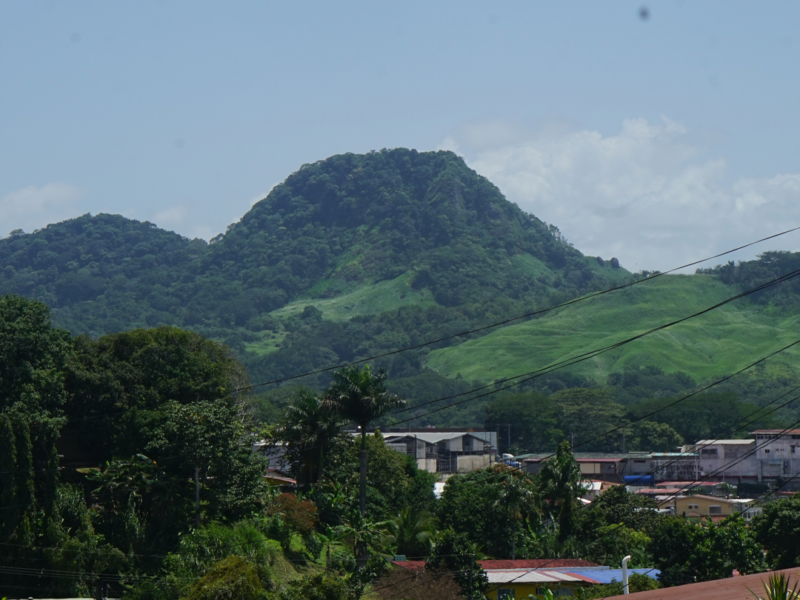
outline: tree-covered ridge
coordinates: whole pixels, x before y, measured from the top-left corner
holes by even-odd
[[[712,268],[698,269],[696,273],[715,275],[724,283],[746,289],[750,289],[762,285],[800,269],[800,252],[776,251],[768,251],[759,255],[756,260],[735,262],[731,261]],[[778,286],[772,287],[753,295],[752,300],[769,314],[785,316],[796,314],[800,308],[800,280],[796,277],[786,281]]]
[[[54,321],[74,332],[98,335],[139,326],[182,325],[222,339],[238,328],[261,332],[272,324],[262,316],[299,297],[330,298],[364,284],[393,279],[407,272],[413,290],[428,290],[437,304],[449,307],[502,298],[529,300],[555,292],[571,296],[598,284],[612,272],[588,260],[563,240],[558,232],[506,200],[494,185],[467,167],[461,158],[449,152],[423,152],[399,149],[359,155],[345,154],[302,167],[210,245],[201,240],[190,240],[148,224],[110,215],[86,216],[56,224],[28,235],[17,232],[0,241],[0,293],[15,293],[42,300],[54,309]]]
[[[440,304],[455,305],[475,299],[462,296],[465,276],[472,280],[471,287],[492,285],[505,296],[518,297],[538,285],[536,280],[509,276],[508,258],[527,253],[554,270],[568,269],[571,283],[579,287],[594,276],[582,256],[540,221],[506,200],[494,185],[467,167],[463,160],[450,152],[421,152],[399,149],[361,155],[345,154],[302,167],[257,204],[210,249],[209,260],[230,265],[252,289],[271,282],[290,297],[311,288],[311,296],[327,297],[358,282],[392,279],[411,269],[417,270],[414,287],[432,287]],[[538,282],[554,286],[555,281]]]

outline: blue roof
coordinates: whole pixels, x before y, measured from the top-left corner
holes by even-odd
[[[568,572],[593,580],[601,584],[607,584],[613,581],[622,582],[622,569],[607,569],[597,570],[591,569],[587,570],[571,569]],[[644,574],[651,578],[656,579],[660,573],[659,569],[638,568],[636,569],[628,569],[629,576],[634,573]]]

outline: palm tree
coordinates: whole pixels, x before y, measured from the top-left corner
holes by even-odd
[[[354,423],[360,428],[361,436],[360,479],[360,512],[363,517],[366,511],[366,486],[367,464],[366,435],[369,424],[392,410],[404,407],[407,402],[388,392],[385,387],[386,373],[385,369],[381,369],[373,375],[368,364],[362,370],[357,367],[346,367],[334,373],[333,381],[322,400],[322,405],[340,418]]]
[[[427,511],[406,506],[396,517],[388,521],[383,540],[383,544],[394,546],[396,554],[405,555],[412,558],[427,557],[430,553],[435,535],[435,518]]]
[[[540,521],[537,503],[537,495],[534,490],[533,484],[523,473],[505,466],[500,465],[494,469],[500,474],[501,493],[495,504],[496,510],[504,512],[508,515],[511,531],[511,558],[515,559],[516,539],[519,533],[520,524],[527,521],[529,526],[531,518],[537,525]]]
[[[324,454],[326,448],[340,432],[339,419],[325,407],[318,396],[304,389],[297,395],[288,408],[275,433],[276,438],[288,444],[291,452],[296,452],[296,456],[302,460],[301,474],[307,482],[313,483],[322,479]]]
[[[790,589],[790,580],[786,573],[772,573],[769,577],[767,582],[762,582],[766,594],[762,597],[757,595],[748,588],[752,595],[758,600],[793,600],[800,599],[800,581],[796,582],[794,587]],[[797,577],[800,579],[800,572]]]
[[[565,441],[558,446],[556,456],[546,462],[539,475],[539,480],[542,498],[547,502],[546,509],[550,518],[557,518],[559,526],[559,541],[562,542],[572,535],[575,524],[578,500],[582,493],[581,474],[580,469],[571,452],[569,443]]]

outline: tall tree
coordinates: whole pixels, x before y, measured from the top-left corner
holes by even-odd
[[[332,411],[323,404],[319,396],[308,390],[301,390],[291,402],[273,435],[274,438],[288,445],[288,457],[299,473],[301,482],[311,484],[322,480],[325,453],[334,439],[341,433],[340,420]]]
[[[785,498],[766,504],[761,515],[756,516],[752,521],[751,526],[756,535],[756,539],[765,549],[772,568],[783,569],[800,565],[800,509],[800,494],[796,494],[791,498]]]
[[[391,411],[406,406],[406,401],[387,391],[385,384],[387,375],[385,369],[380,369],[374,375],[367,364],[362,370],[357,367],[346,367],[334,373],[333,382],[323,397],[322,405],[343,419],[354,423],[359,427],[361,436],[360,469],[360,510],[362,517],[366,511],[366,495],[367,459],[366,432],[370,423]]]
[[[558,522],[559,528],[559,540],[563,541],[574,533],[578,499],[582,492],[580,468],[570,452],[569,442],[564,441],[559,446],[555,457],[547,461],[539,475],[539,479],[542,495],[547,504],[547,510],[552,518]]]
[[[63,408],[66,398],[64,386],[64,367],[71,353],[68,333],[50,327],[50,310],[40,302],[11,295],[0,297],[0,439],[3,475],[0,498],[0,541],[6,542],[44,533],[46,522],[52,515],[56,492],[58,463],[55,442],[63,425]]]

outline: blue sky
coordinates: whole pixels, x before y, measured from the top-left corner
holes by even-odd
[[[584,253],[617,256],[629,269],[666,268],[800,223],[800,36],[800,4],[788,2],[530,2],[515,2],[123,2],[2,2],[0,17],[0,236],[18,227],[28,231],[84,213],[112,212],[152,222],[190,237],[210,238],[240,218],[258,198],[300,166],[338,153],[397,147],[455,150],[524,209],[555,225]],[[768,247],[800,250],[797,233]]]

